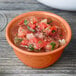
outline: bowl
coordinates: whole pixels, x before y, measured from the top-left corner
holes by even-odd
[[[60,9],[65,10],[72,11],[76,11],[76,0],[38,0],[39,2],[51,7]]]
[[[32,11],[34,12],[30,12],[22,14],[16,17],[10,22],[9,23],[6,28],[6,38],[8,42],[12,47],[16,55],[24,64],[29,66],[33,68],[44,68],[49,66],[56,62],[60,57],[65,47],[67,46],[71,39],[71,29],[69,25],[64,19],[57,15],[49,12],[41,11]],[[19,48],[16,46],[15,45],[12,40],[11,34],[11,30],[13,26],[17,24],[18,22],[24,18],[26,18],[28,16],[32,16],[33,14],[33,16],[38,15],[40,15],[44,16],[42,15],[48,16],[55,19],[59,21],[61,25],[62,24],[64,26],[67,32],[66,33],[66,37],[67,35],[66,40],[66,44],[52,51],[39,53],[33,52],[29,52]]]

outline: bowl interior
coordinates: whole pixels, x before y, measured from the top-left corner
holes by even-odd
[[[43,11],[29,12],[29,13],[24,13],[25,14],[20,15],[13,19],[8,25],[6,29],[6,34],[7,35],[6,37],[8,41],[13,46],[15,46],[16,47],[13,41],[12,35],[11,34],[15,26],[16,27],[17,23],[26,18],[25,18],[30,16],[46,17],[46,18],[51,18],[53,21],[56,21],[58,25],[59,24],[59,26],[61,26],[64,30],[65,31],[65,39],[66,39],[66,44],[64,46],[62,46],[63,49],[68,44],[71,38],[71,30],[68,24],[64,19],[59,16],[58,16],[52,13],[49,13],[49,12],[42,12]],[[61,48],[61,47],[60,48]]]

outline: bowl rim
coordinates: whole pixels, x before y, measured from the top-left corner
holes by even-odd
[[[17,51],[24,53],[24,54],[28,54],[28,55],[36,55],[36,56],[40,56],[40,55],[48,55],[48,54],[52,54],[58,51],[63,50],[69,43],[71,39],[71,36],[72,36],[72,32],[71,32],[71,29],[68,23],[61,17],[59,15],[56,15],[57,14],[51,13],[51,12],[46,12],[46,11],[32,11],[32,12],[27,12],[27,13],[24,13],[14,18],[13,20],[10,21],[9,24],[7,25],[7,27],[6,27],[6,39],[10,45],[13,47],[13,49],[17,50]],[[49,52],[38,52],[37,54],[36,52],[29,52],[19,48],[12,43],[12,41],[10,40],[8,32],[9,32],[9,28],[13,22],[17,21],[19,18],[24,17],[25,15],[27,15],[27,14],[32,14],[32,13],[41,13],[41,14],[46,14],[47,15],[47,14],[56,18],[65,23],[64,24],[66,24],[64,25],[66,29],[68,31],[68,35],[67,35],[68,40],[65,45],[62,46],[52,51],[49,51]],[[66,25],[66,26],[65,25]]]

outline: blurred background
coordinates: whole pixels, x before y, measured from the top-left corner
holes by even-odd
[[[38,0],[39,2],[44,4],[50,7],[57,8],[62,10],[75,11],[76,11],[76,0]]]

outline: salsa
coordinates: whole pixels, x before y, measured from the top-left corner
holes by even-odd
[[[12,30],[15,32],[12,33],[13,37],[13,40],[14,44],[20,48],[25,49],[27,49],[27,51],[34,52],[44,52],[53,51],[53,50],[58,48],[64,45],[66,42],[64,34],[65,33],[64,29],[59,25],[61,24],[56,23],[58,22],[51,19],[52,18],[40,17],[39,17],[32,16],[28,17],[24,19],[17,23],[18,24],[14,26],[17,28]]]

